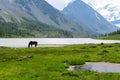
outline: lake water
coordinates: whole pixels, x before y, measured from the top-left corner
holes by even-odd
[[[30,40],[31,41],[36,41],[39,43],[37,44],[46,45],[65,45],[80,44],[88,44],[92,43],[92,44],[107,43],[120,43],[120,40],[97,40],[89,38],[0,38],[0,46],[13,47],[27,47]]]
[[[70,66],[68,70],[73,70],[71,71],[76,70],[91,70],[99,72],[119,72],[120,74],[120,64],[113,63],[103,62],[86,62],[86,64],[79,66]]]

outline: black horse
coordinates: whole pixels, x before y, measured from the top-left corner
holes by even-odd
[[[28,48],[32,47],[33,44],[36,48],[38,44],[38,42],[36,41],[30,41],[28,45]]]

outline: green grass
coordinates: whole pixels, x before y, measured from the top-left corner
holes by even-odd
[[[81,65],[85,63],[86,62],[105,62],[120,63],[120,44],[116,44],[118,43],[114,44],[93,44],[75,45],[67,46],[63,47],[51,48],[14,48],[0,47],[0,80],[119,80],[120,78],[120,73],[100,73],[92,71],[87,70],[85,71],[69,71],[66,69],[70,66],[68,65]]]

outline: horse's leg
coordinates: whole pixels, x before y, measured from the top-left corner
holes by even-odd
[[[36,41],[36,46],[37,48],[38,44]]]
[[[36,48],[38,44],[36,42],[35,46]]]

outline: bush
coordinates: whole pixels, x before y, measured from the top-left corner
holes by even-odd
[[[71,76],[72,78],[72,76],[76,77],[80,76],[79,75],[73,72],[66,72],[62,73],[62,76]]]
[[[105,53],[109,53],[109,51],[107,50],[103,50],[100,52]]]
[[[73,65],[81,65],[85,64],[85,61],[84,61],[80,59],[72,59],[68,61],[68,64]]]

